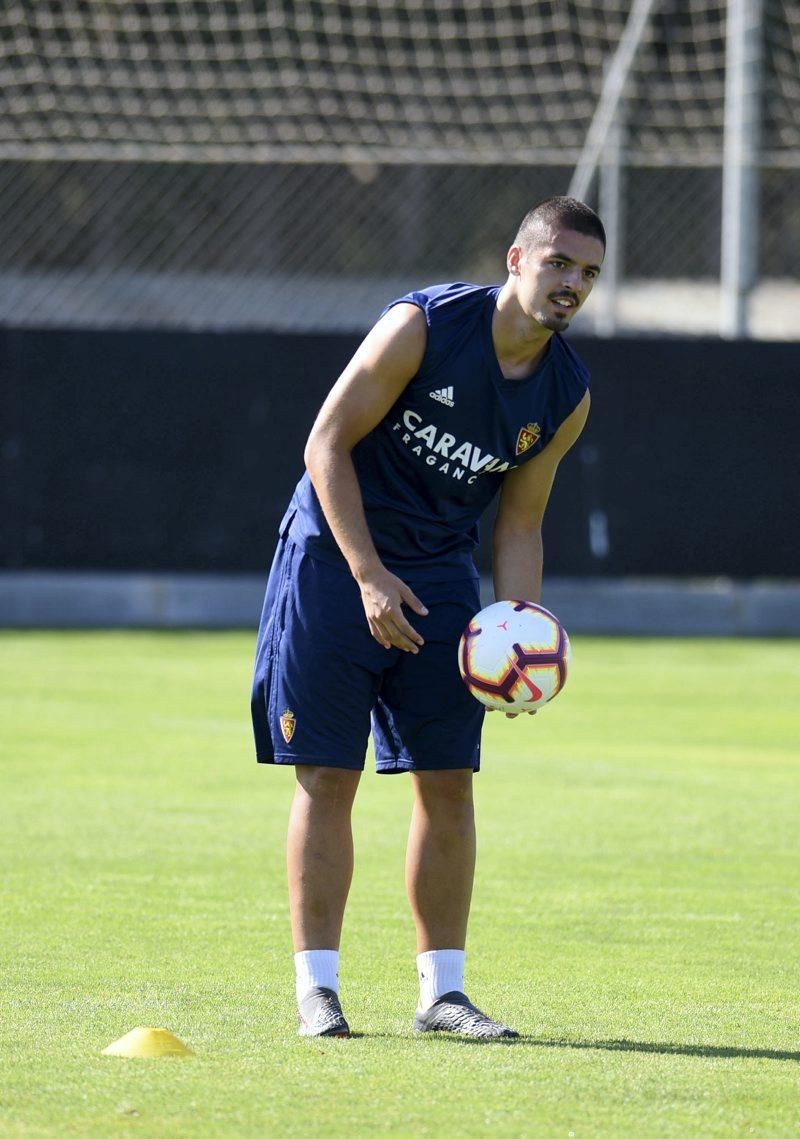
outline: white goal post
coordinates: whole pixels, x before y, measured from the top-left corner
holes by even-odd
[[[722,167],[722,214],[720,260],[720,334],[731,339],[748,334],[748,294],[755,283],[758,227],[757,220],[759,193],[758,162],[760,139],[761,33],[764,11],[762,0],[727,0],[726,27],[724,132]],[[582,200],[586,198],[596,173],[606,174],[606,186],[600,189],[608,237],[603,331],[615,332],[615,295],[619,280],[620,245],[622,240],[622,196],[619,176],[620,144],[615,132],[620,122],[624,122],[624,95],[639,48],[650,29],[650,17],[659,0],[634,0],[627,24],[607,68],[602,90],[567,192]],[[612,162],[603,162],[607,148],[613,154]]]

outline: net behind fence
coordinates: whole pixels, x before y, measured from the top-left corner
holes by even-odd
[[[0,322],[13,325],[325,328],[364,328],[396,292],[436,279],[499,280],[503,273],[503,255],[521,216],[539,197],[565,192],[631,7],[625,0],[570,0],[536,3],[421,0],[9,0],[0,14],[0,56],[5,78],[0,126]],[[659,286],[662,303],[645,305],[646,290],[619,290],[622,326],[651,327],[656,317],[693,330],[704,314],[685,304],[685,284],[713,288],[719,272],[721,167],[725,82],[726,3],[666,0],[656,4],[626,87],[624,103],[625,234],[622,277]],[[790,297],[800,237],[800,9],[795,0],[763,0],[761,122],[761,297]],[[764,333],[780,335],[785,304],[772,302]]]

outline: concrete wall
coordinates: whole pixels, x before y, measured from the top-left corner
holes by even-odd
[[[0,628],[232,628],[255,629],[263,600],[264,577],[252,575],[58,573],[31,571],[19,573],[0,572]],[[722,636],[800,636],[800,583],[780,582],[743,583],[726,580],[688,581],[649,579],[547,578],[542,602],[558,615],[571,634]],[[483,603],[494,600],[489,578],[482,579]]]

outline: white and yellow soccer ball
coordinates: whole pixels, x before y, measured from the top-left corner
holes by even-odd
[[[493,603],[479,612],[468,624],[459,643],[458,660],[461,676],[472,695],[489,709],[510,712],[529,712],[540,708],[558,694],[566,682],[571,656],[571,647],[567,633],[556,617],[542,606],[528,601],[505,600]]]

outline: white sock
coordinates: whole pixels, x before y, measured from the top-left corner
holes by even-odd
[[[333,990],[338,996],[339,990],[338,965],[339,961],[339,952],[335,950],[312,950],[299,952],[294,955],[297,999],[298,1005],[313,987],[323,987]]]
[[[464,992],[465,950],[442,949],[421,953],[416,957],[420,986],[419,1008],[423,1011],[427,1009],[443,994],[453,991]]]

